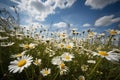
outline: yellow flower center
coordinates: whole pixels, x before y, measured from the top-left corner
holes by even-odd
[[[73,48],[69,45],[67,45],[66,48],[70,49]]]
[[[36,58],[35,63],[38,64],[39,64],[39,62]]]
[[[61,69],[65,69],[65,64],[63,63],[60,64]]]
[[[61,34],[62,37],[65,37],[65,34]]]
[[[113,30],[111,30],[109,31],[110,35],[116,35],[117,33],[117,31]]]
[[[60,44],[60,47],[63,48],[64,46],[64,44]]]
[[[25,44],[24,47],[25,48],[29,48],[29,44]]]
[[[25,65],[27,61],[23,59],[24,60],[20,60],[17,65],[19,67],[21,67]]]
[[[49,72],[50,71],[46,70],[45,69],[44,74],[49,74]]]
[[[68,55],[65,57],[68,61],[70,58],[70,56]]]
[[[15,56],[20,57],[23,55],[20,53]]]
[[[80,77],[79,80],[84,80],[84,78]]]
[[[106,51],[99,51],[99,53],[97,53],[103,56],[108,56],[108,55]]]

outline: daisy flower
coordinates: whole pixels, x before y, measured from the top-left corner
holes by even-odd
[[[90,32],[89,31],[88,38],[91,38],[95,36],[97,34],[94,32]]]
[[[58,67],[60,70],[60,75],[66,74],[69,70],[67,66],[66,66],[64,62],[61,62],[58,66]]]
[[[65,53],[61,55],[61,57],[63,61],[68,61],[66,62],[72,61],[72,58],[74,58],[74,55],[67,52],[65,52]]]
[[[114,29],[108,31],[110,35],[115,35],[119,34],[119,31],[117,30],[112,30]]]
[[[115,53],[114,51],[105,52],[107,51],[99,51],[98,54],[99,55],[102,57],[104,57],[108,60],[113,61],[119,61],[120,57],[120,54],[119,53]]]
[[[9,67],[8,65],[9,71],[14,73],[19,72],[19,73],[23,71],[24,68],[26,68],[32,64],[30,63],[34,60],[31,59],[34,58],[28,55],[24,55],[20,58],[17,58],[17,60],[11,61]]]
[[[58,48],[65,48],[65,44],[64,43],[60,43],[59,45],[58,43]]]
[[[37,57],[33,63],[36,65],[40,65],[41,63],[41,59],[37,59]]]
[[[74,47],[74,43],[70,42],[72,43],[67,44],[66,47],[68,49],[72,49]]]
[[[1,37],[0,35],[0,40],[5,40],[9,38],[10,37]]]
[[[5,47],[6,47],[14,45],[14,42],[1,42],[0,46]]]
[[[67,69],[67,67],[64,62],[61,62],[58,66],[59,69],[62,70]]]
[[[90,63],[95,64],[97,62],[94,60],[87,60],[87,63]]]
[[[39,72],[44,76],[46,76],[51,73],[51,69],[49,68],[50,69],[44,68],[46,69],[43,69]]]
[[[20,44],[20,47],[22,47],[26,49],[34,49],[36,45],[37,44],[31,43],[29,44]]]
[[[59,56],[57,56],[53,58],[51,62],[52,62],[53,65],[60,65],[58,64],[62,63],[61,57]]]
[[[21,53],[15,54],[10,57],[14,58],[22,57],[27,51],[24,51]]]
[[[85,80],[85,77],[83,76],[79,76],[78,80]]]
[[[81,66],[82,71],[87,71],[89,66],[84,64]]]

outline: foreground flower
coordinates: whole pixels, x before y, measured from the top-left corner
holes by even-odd
[[[98,54],[99,55],[102,57],[104,57],[108,60],[113,61],[119,61],[120,57],[120,54],[119,53],[115,53],[114,51],[105,52],[107,51],[99,51]]]
[[[83,76],[79,76],[78,80],[85,80],[85,77]]]
[[[41,63],[41,59],[37,59],[37,57],[33,63],[36,65],[40,65]]]
[[[74,58],[74,55],[67,52],[65,52],[65,53],[61,55],[61,57],[63,61],[68,61],[66,62],[71,61],[72,61],[72,58]]]
[[[51,69],[50,69],[44,68],[46,69],[41,69],[43,70],[39,72],[42,73],[43,76],[46,76],[51,73]]]
[[[25,55],[20,58],[17,58],[17,60],[11,61],[9,67],[8,65],[9,71],[14,73],[19,72],[19,73],[23,71],[24,68],[26,68],[32,64],[30,63],[34,60],[31,59],[34,58],[28,55]]]

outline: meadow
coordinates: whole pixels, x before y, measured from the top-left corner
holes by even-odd
[[[33,25],[31,29],[24,28],[26,27],[21,27],[12,22],[6,18],[4,18],[0,17],[0,80],[120,80],[120,38],[120,32],[119,30],[111,29],[108,30],[103,32],[104,33],[99,33],[95,32],[90,29],[80,32],[75,28],[69,28],[70,31],[66,32],[64,30],[63,32],[57,31],[52,32],[49,30],[41,26],[37,27]]]

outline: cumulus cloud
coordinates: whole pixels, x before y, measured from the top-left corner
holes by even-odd
[[[92,26],[88,23],[84,24],[83,23],[83,27],[88,27]]]
[[[108,5],[112,4],[118,1],[120,1],[120,0],[86,0],[85,3],[86,6],[89,6],[93,9],[101,9],[107,6]]]
[[[107,26],[120,21],[120,17],[115,18],[114,15],[110,15],[108,16],[104,16],[100,18],[95,21],[95,26]]]
[[[30,16],[36,19],[36,20],[43,21],[49,16],[47,15],[54,14],[55,14],[56,10],[56,8],[64,9],[67,8],[71,7],[75,2],[77,0],[48,0],[44,1],[40,0],[10,0],[18,4],[17,7],[21,10],[19,11],[25,12]]]
[[[52,25],[55,27],[62,28],[64,28],[68,26],[65,22],[59,22]]]

